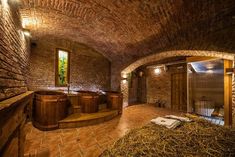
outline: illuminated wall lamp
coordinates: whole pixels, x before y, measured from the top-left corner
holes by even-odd
[[[155,70],[154,68],[154,73],[156,74],[160,74],[161,73],[161,69],[160,68],[156,68]]]
[[[233,74],[235,69],[233,68],[226,68],[226,74],[230,75]]]
[[[127,78],[122,78],[122,83],[125,83],[123,84],[127,83]]]
[[[24,35],[30,37],[31,35],[29,30],[27,29],[23,29],[23,31]]]

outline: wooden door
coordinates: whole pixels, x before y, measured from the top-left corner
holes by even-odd
[[[187,77],[186,73],[173,73],[171,76],[171,106],[173,110],[186,111],[187,111]]]

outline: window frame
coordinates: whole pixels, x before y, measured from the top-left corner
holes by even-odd
[[[59,74],[58,69],[59,71],[58,66],[59,53],[60,49],[62,51],[64,51],[68,53],[68,61],[67,66],[68,64],[67,71],[67,83],[71,82],[70,81],[70,53],[72,53],[68,50],[63,48],[56,48],[55,53],[55,86],[58,87],[66,87],[67,85],[68,84],[62,85],[59,84],[59,80],[58,76]]]

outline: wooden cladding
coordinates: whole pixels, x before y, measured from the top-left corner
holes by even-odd
[[[226,74],[226,69],[228,68],[232,68],[233,65],[232,61],[226,60],[224,60],[224,121],[226,126],[231,126],[232,124],[232,75]]]
[[[27,113],[27,107],[32,104],[32,99],[33,95],[32,92],[27,92],[25,93],[20,95],[6,100],[1,102],[0,103],[0,156],[3,157],[23,157],[24,155],[24,139],[25,141],[24,125],[26,121]]]
[[[179,73],[173,73],[171,76],[171,108],[174,110],[187,111],[187,74],[186,72],[183,72]]]

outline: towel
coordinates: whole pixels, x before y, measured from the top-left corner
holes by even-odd
[[[164,117],[157,117],[159,118],[152,119],[151,122],[156,124],[159,125],[164,126],[170,129],[173,129],[180,125],[182,123],[178,120],[172,119],[162,118]]]
[[[190,122],[193,120],[190,120],[190,119],[186,117],[182,117],[173,115],[166,115],[165,117],[167,118],[179,120],[183,122]]]

